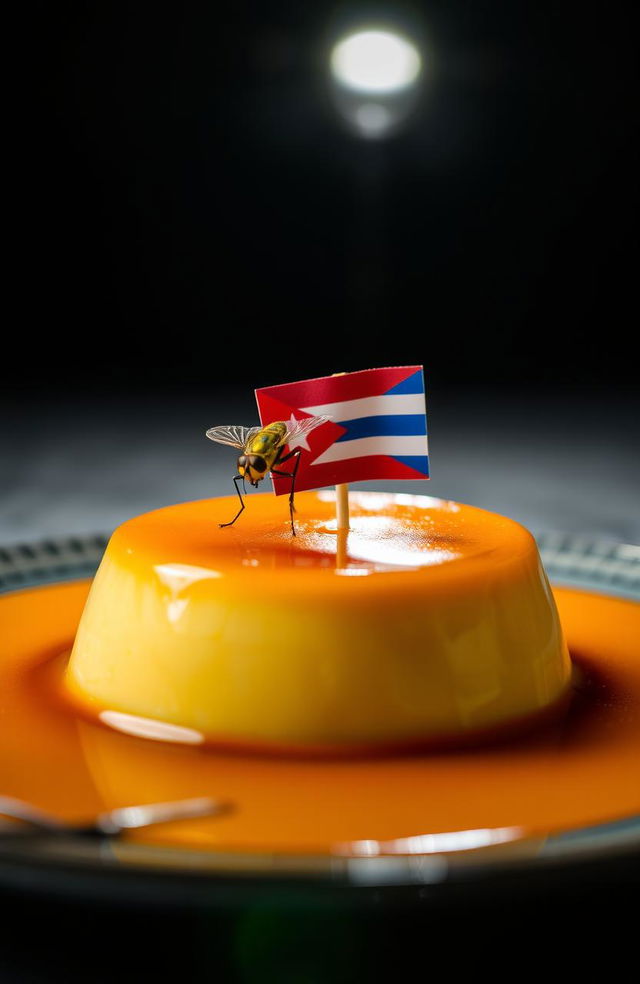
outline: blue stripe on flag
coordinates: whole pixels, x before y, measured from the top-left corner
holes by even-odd
[[[336,443],[362,438],[384,436],[418,436],[427,434],[426,417],[422,414],[410,414],[406,415],[385,415],[364,417],[346,421],[340,421],[338,426],[346,428],[346,433],[337,438]]]
[[[424,393],[424,383],[422,370],[419,370],[412,374],[400,383],[387,391],[384,395],[393,395],[399,394],[410,395]]]
[[[429,463],[428,456],[411,455],[407,456],[393,456],[395,460],[429,477]]]

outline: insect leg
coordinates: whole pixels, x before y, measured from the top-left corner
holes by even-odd
[[[295,506],[294,502],[295,486],[295,480],[300,460],[301,450],[297,449],[280,459],[279,463],[286,461],[293,457],[296,458],[292,474],[278,471],[272,468],[271,473],[283,477],[289,477],[292,479],[289,500],[292,534],[296,535],[294,523],[294,516]]]
[[[289,460],[295,455],[300,455],[300,449],[296,449],[283,456],[279,455],[273,464],[281,464]]]
[[[241,493],[237,483],[241,480],[242,476],[236,475],[233,480],[235,487],[237,493],[240,501],[240,508],[236,515],[230,522],[222,524],[218,524],[220,528],[228,527],[234,524],[241,514],[245,508],[245,504]]]
[[[295,450],[284,456],[283,455],[284,445],[278,451],[278,453],[274,461],[274,465],[277,465],[284,461],[290,460],[293,455],[297,453]],[[290,473],[278,473],[285,477],[290,477]],[[293,509],[294,513],[298,511],[293,503]],[[273,474],[273,467],[271,471]]]

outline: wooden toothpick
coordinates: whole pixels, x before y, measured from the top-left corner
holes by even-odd
[[[349,528],[349,487],[347,483],[335,485],[336,497],[336,516],[337,538],[336,565],[339,569],[347,566],[347,540]],[[335,376],[345,375],[347,373],[342,372],[332,374]]]
[[[338,531],[343,530],[349,531],[349,486],[346,484],[339,484],[335,486],[336,494],[336,522]],[[345,372],[333,373],[333,376],[339,376],[346,375]]]
[[[335,486],[336,494],[336,518],[338,530],[349,530],[349,488],[348,484],[339,484]]]

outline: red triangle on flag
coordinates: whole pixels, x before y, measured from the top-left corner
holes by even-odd
[[[331,446],[347,430],[338,424],[328,421],[311,431],[306,438],[310,450],[302,449],[296,480],[296,489],[318,488],[316,477],[307,473],[314,460]],[[283,421],[287,423],[293,418],[299,420],[313,416],[261,391],[257,391],[256,395],[261,422],[263,426],[276,421]],[[275,495],[289,494],[292,484],[288,479],[272,475]],[[283,470],[288,470],[288,462],[282,466]]]

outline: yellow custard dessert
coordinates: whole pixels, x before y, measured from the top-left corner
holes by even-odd
[[[554,601],[532,535],[518,523],[483,510],[423,496],[351,492],[351,527],[348,535],[335,532],[335,493],[317,492],[296,495],[296,537],[292,537],[286,502],[269,494],[252,496],[235,527],[218,528],[237,512],[237,498],[228,497],[172,506],[124,522],[113,534],[91,589],[66,674],[66,687],[88,710],[137,716],[174,725],[213,743],[281,749],[342,750],[459,740],[531,719],[559,706],[568,692],[571,668]]]

